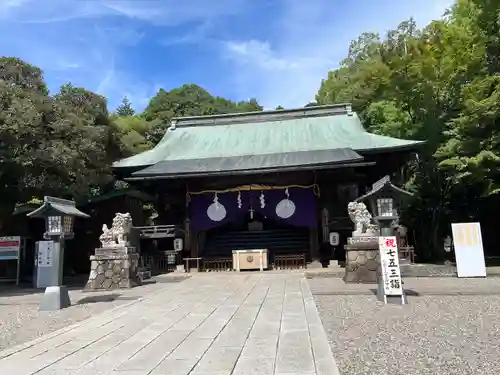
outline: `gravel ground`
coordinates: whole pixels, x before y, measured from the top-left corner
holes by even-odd
[[[63,310],[52,312],[44,312],[38,311],[38,306],[43,294],[32,290],[17,290],[13,289],[0,291],[0,350],[34,339],[42,335],[56,330],[83,320],[112,308],[131,303],[146,295],[163,290],[169,286],[161,281],[157,283],[148,283],[140,287],[127,290],[122,290],[110,292],[83,292],[79,290],[71,290],[70,295],[72,306]]]
[[[456,278],[457,275],[456,268],[453,264],[447,265],[425,264],[412,264],[410,265],[401,265],[401,270],[402,276],[406,278],[412,277],[452,277]],[[307,277],[343,277],[345,273],[345,268],[339,267],[332,268],[324,268],[318,269],[310,268],[305,271]],[[490,266],[486,268],[488,276],[500,276],[500,266]]]
[[[497,357],[500,352],[500,278],[477,279],[435,278],[405,279],[405,289],[412,290],[406,306],[379,303],[372,291],[376,286],[344,284],[340,279],[328,278],[309,279],[310,285],[336,360],[342,375],[418,375],[459,375],[491,375],[500,373],[500,362]]]

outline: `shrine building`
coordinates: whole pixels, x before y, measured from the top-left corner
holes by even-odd
[[[118,177],[124,179],[143,191],[157,197],[161,207],[156,225],[176,228],[183,238],[183,258],[199,258],[204,269],[230,267],[233,250],[267,249],[271,265],[289,260],[297,264],[314,260],[343,259],[343,246],[354,227],[347,213],[347,204],[368,190],[374,182],[398,169],[416,152],[423,142],[393,138],[369,133],[364,129],[359,117],[352,111],[350,103],[294,109],[207,116],[186,117],[173,119],[162,140],[152,149],[117,162],[113,166]],[[330,245],[330,232],[340,233],[339,246]]]

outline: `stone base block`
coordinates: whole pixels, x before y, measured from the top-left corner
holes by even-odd
[[[362,236],[348,237],[347,241],[348,245],[365,244],[376,244],[377,248],[378,246],[378,236],[374,236],[364,235]]]
[[[46,289],[39,307],[39,311],[55,311],[63,309],[71,306],[71,303],[67,287],[65,286],[51,286],[46,288]]]
[[[380,266],[380,262],[378,244],[378,238],[376,243],[375,241],[368,242],[360,242],[351,244],[345,246],[346,252],[346,261],[344,281],[354,283],[377,283]]]
[[[186,272],[185,267],[184,265],[176,265],[176,268],[174,272],[180,273],[184,273]]]
[[[139,275],[139,254],[133,251],[129,248],[118,249],[114,248],[107,252],[101,250],[110,250],[108,249],[96,249],[96,255],[90,257],[91,263],[91,269],[89,279],[85,288],[87,290],[105,290],[125,288],[130,288],[141,285],[142,281]]]
[[[329,260],[328,268],[335,268],[335,269],[340,267],[339,264],[338,260]]]

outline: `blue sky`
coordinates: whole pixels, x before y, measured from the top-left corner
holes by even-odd
[[[50,89],[56,91],[61,84],[69,82],[107,96],[111,110],[115,108],[122,96],[127,95],[136,109],[142,110],[160,87],[168,90],[186,83],[196,83],[216,95],[235,100],[243,100],[255,97],[268,109],[281,105],[288,108],[302,106],[313,100],[322,78],[346,56],[350,41],[365,31],[385,32],[396,27],[400,21],[413,17],[420,27],[440,17],[453,0],[156,0],[0,0],[0,55],[19,57],[43,69]]]

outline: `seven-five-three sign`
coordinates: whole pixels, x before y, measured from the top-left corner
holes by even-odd
[[[379,237],[379,244],[382,278],[384,293],[387,296],[403,296],[403,291],[401,273],[399,263],[399,257],[397,243],[395,235],[388,237]]]

